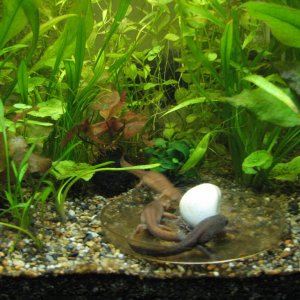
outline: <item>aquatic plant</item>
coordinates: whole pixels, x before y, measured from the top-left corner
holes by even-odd
[[[57,191],[56,200],[56,207],[60,217],[62,221],[66,221],[64,206],[65,201],[69,192],[71,188],[77,181],[81,179],[87,181],[89,181],[96,172],[111,171],[141,170],[144,169],[154,168],[158,166],[158,164],[153,164],[136,166],[120,168],[108,167],[106,166],[114,162],[107,162],[96,165],[90,165],[86,163],[76,163],[73,161],[60,161],[54,163],[54,167],[51,172],[52,176],[53,174],[57,180],[62,180],[60,186]]]
[[[23,185],[25,179],[28,174],[38,172],[46,174],[51,165],[50,160],[33,153],[34,146],[29,148],[23,137],[14,137],[8,138],[4,115],[4,108],[1,100],[0,103],[0,154],[0,163],[1,193],[3,193],[0,212],[0,217],[7,216],[12,216],[13,222],[0,222],[4,226],[14,229],[16,229],[32,238],[36,245],[40,246],[40,241],[31,234],[31,230],[32,214],[33,209],[40,205],[44,205],[50,194],[54,192],[54,186],[51,182],[47,181],[43,177],[36,183],[36,187],[26,195]],[[11,249],[14,250],[14,242]]]
[[[154,171],[162,172],[166,172],[173,178],[178,177],[178,172],[186,160],[188,159],[190,151],[189,146],[185,141],[167,140],[162,138],[158,138],[153,141],[154,145],[145,149],[145,155],[149,158],[149,162],[154,163],[158,163],[161,165]]]
[[[125,90],[120,97],[119,92],[112,90],[107,90],[97,97],[90,105],[88,111],[90,115],[97,115],[93,118],[99,121],[92,123],[87,119],[69,130],[62,142],[63,147],[76,135],[81,136],[84,141],[84,138],[88,138],[90,143],[94,144],[100,154],[119,148],[125,151],[126,149],[126,142],[141,132],[145,125],[146,119],[143,115],[127,110],[125,106],[126,94]],[[100,116],[101,120],[98,120]]]
[[[34,209],[43,206],[48,197],[55,196],[58,213],[64,218],[64,202],[71,187],[80,179],[89,180],[95,172],[118,169],[107,167],[108,162],[92,165],[104,152],[120,147],[127,152],[136,153],[153,139],[155,145],[147,149],[151,162],[160,163],[159,170],[186,176],[198,169],[206,156],[217,154],[221,157],[228,151],[236,177],[244,183],[260,187],[270,178],[281,180],[297,180],[300,168],[297,153],[300,141],[299,136],[299,63],[299,4],[292,0],[267,2],[174,0],[158,1],[148,0],[133,7],[130,0],[119,1],[117,5],[111,1],[62,1],[4,0],[3,0],[0,39],[0,93],[1,97],[0,118],[0,171],[2,178],[1,194],[6,204],[0,216],[10,215],[13,223],[8,225],[30,235],[31,216]],[[32,173],[42,173],[31,187],[31,193],[24,195],[24,182],[30,182]],[[9,145],[16,138],[21,138],[23,146],[13,153]],[[44,167],[52,160],[54,164],[51,169]],[[138,7],[139,16],[134,15]],[[58,193],[54,184],[58,182]],[[63,168],[70,171],[63,174]]]
[[[294,139],[299,133],[298,109],[295,101],[296,96],[274,69],[272,61],[280,60],[284,54],[287,62],[295,60],[299,57],[298,44],[298,39],[293,40],[294,33],[299,33],[299,24],[295,16],[299,15],[299,10],[282,5],[267,3],[247,2],[241,5],[209,1],[201,3],[194,1],[177,1],[177,14],[181,17],[180,30],[181,35],[176,42],[184,49],[182,60],[185,64],[182,76],[188,80],[190,93],[187,98],[169,111],[185,111],[188,106],[201,106],[209,111],[213,110],[220,123],[212,122],[209,126],[213,132],[218,132],[226,136],[234,170],[238,179],[244,183],[259,187],[267,180],[269,174],[273,167],[300,144]],[[265,158],[264,151],[268,152],[272,159],[272,163],[261,163]],[[254,169],[249,166],[259,157],[261,157]],[[195,87],[198,91],[198,98],[194,94]]]
[[[63,149],[59,146],[64,135],[77,121],[81,121],[86,108],[99,90],[99,82],[105,70],[105,50],[112,36],[119,26],[127,11],[130,1],[126,0],[121,2],[116,12],[115,17],[111,22],[94,25],[94,20],[91,1],[73,1],[72,5],[67,5],[69,11],[65,15],[47,17],[47,4],[43,7],[40,1],[31,1],[15,0],[3,2],[3,17],[1,21],[0,46],[1,61],[0,65],[1,75],[1,142],[1,169],[5,184],[0,188],[5,200],[1,216],[11,214],[14,224],[6,224],[12,228],[17,228],[33,237],[30,233],[31,217],[34,209],[40,209],[51,194],[56,195],[54,183],[46,179],[47,171],[39,169],[42,165],[42,157],[34,153],[35,148],[40,153],[44,150],[53,159],[61,159],[66,155],[72,156],[73,145],[78,146],[76,142]],[[86,45],[94,43],[100,26],[108,28],[100,50],[91,56],[91,63],[86,58]],[[25,195],[24,185],[27,173],[40,172],[45,174],[32,186],[32,191]],[[13,139],[7,136],[7,132],[11,135],[21,136],[23,147],[10,154],[9,144]],[[82,155],[83,151],[79,147],[75,153],[80,153],[79,158],[84,159]],[[88,66],[91,77],[87,81],[86,66]],[[118,69],[116,60],[114,66],[111,77]],[[83,85],[81,79],[86,79]]]

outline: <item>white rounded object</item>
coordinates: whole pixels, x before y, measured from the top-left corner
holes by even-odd
[[[218,186],[208,183],[203,183],[192,188],[187,191],[182,197],[180,201],[179,206],[180,213],[185,222],[192,226],[192,227],[196,226],[199,222],[208,217],[215,215],[219,213],[219,209],[221,197],[221,191]]]

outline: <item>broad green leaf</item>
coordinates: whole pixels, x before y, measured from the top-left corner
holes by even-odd
[[[217,53],[213,52],[210,52],[206,53],[206,56],[210,62],[212,61],[216,61],[216,60],[218,57]]]
[[[253,74],[245,77],[243,79],[251,82],[255,84],[262,89],[268,93],[272,95],[282,102],[294,111],[294,112],[299,113],[298,109],[289,95],[287,95],[284,91],[273,84],[263,77],[262,76]]]
[[[150,61],[154,60],[159,54],[162,50],[162,47],[161,46],[157,46],[153,48],[148,52],[147,56],[147,60]]]
[[[170,159],[164,158],[160,159],[159,158],[160,167],[166,170],[171,170],[175,168],[173,167],[176,167],[173,162]]]
[[[194,167],[203,159],[208,147],[211,135],[211,133],[207,133],[201,140],[198,144],[195,149],[191,154],[189,158],[186,162],[182,167],[179,172],[179,173],[183,173],[189,170]]]
[[[278,5],[273,3],[269,3],[249,1],[241,6],[245,7],[248,11],[250,15],[266,23],[270,28],[274,36],[282,43],[288,46],[300,48],[300,10],[286,6],[282,5]]]
[[[188,115],[187,115],[185,119],[188,124],[192,123],[199,117],[195,114],[190,114]]]
[[[263,90],[259,88],[254,90],[245,90],[241,93],[232,97],[226,99],[230,104],[236,107],[244,107],[248,109],[254,113],[260,120],[270,122],[276,125],[283,127],[292,127],[300,125],[300,114],[296,113],[289,107],[284,103],[277,98]],[[249,126],[253,126],[250,123]]]
[[[132,64],[128,67],[125,67],[124,70],[125,74],[133,81],[135,81],[137,74],[137,69],[136,64]]]
[[[242,164],[242,168],[244,173],[249,174],[255,174],[259,171],[262,170],[266,170],[270,168],[272,164],[273,160],[273,157],[268,151],[264,150],[259,150],[252,153],[245,158]]]
[[[39,109],[28,112],[28,114],[34,116],[43,118],[46,117],[50,117],[54,120],[58,120],[64,112],[64,108],[63,104],[60,100],[56,99],[50,99],[50,100],[43,102],[39,103],[37,106],[37,108]]]
[[[74,161],[66,160],[65,161],[55,162],[53,162],[54,168],[51,172],[56,178],[56,179],[61,180],[68,178],[77,176],[82,179],[86,181],[89,181],[92,177],[95,171],[93,173],[93,166],[86,163],[79,163]],[[87,173],[88,170],[92,171],[90,172],[92,173]]]
[[[290,161],[286,163],[279,163],[274,166],[269,175],[269,177],[279,180],[290,181],[295,181],[299,179],[300,169],[300,156],[294,158]]]
[[[152,83],[150,82],[145,84],[143,89],[146,90],[148,90],[152,88],[157,86],[159,84]]]
[[[167,4],[173,1],[174,0],[147,0],[147,3],[148,1],[151,5],[156,6],[162,6]]]
[[[171,33],[169,33],[165,35],[164,39],[175,42],[176,41],[180,38],[178,35]]]
[[[154,141],[155,146],[160,147],[166,147],[166,145],[167,143],[165,139],[161,138],[156,138]]]
[[[171,142],[169,146],[170,147],[170,151],[174,154],[177,152],[180,152],[184,157],[184,159],[187,159],[189,155],[189,148],[185,143],[178,141],[173,141],[175,142]]]

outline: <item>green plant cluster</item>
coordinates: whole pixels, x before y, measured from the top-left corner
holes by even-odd
[[[64,202],[72,185],[79,179],[89,180],[96,171],[116,169],[107,167],[109,161],[94,166],[90,164],[94,158],[115,147],[133,155],[149,144],[146,150],[150,162],[160,164],[157,171],[168,171],[170,176],[201,173],[201,164],[207,156],[221,161],[230,157],[236,178],[244,184],[260,188],[270,179],[296,181],[300,172],[299,151],[300,116],[299,112],[300,78],[300,3],[295,0],[252,1],[234,0],[151,0],[141,1],[74,0],[52,1],[30,0],[3,0],[1,5],[0,38],[0,132],[1,224],[19,229],[34,238],[30,231],[32,210],[41,208],[50,196],[55,197],[59,214],[64,218]],[[33,172],[42,174],[29,195],[24,194],[24,181],[30,183]],[[16,139],[21,141],[19,149],[10,145]]]

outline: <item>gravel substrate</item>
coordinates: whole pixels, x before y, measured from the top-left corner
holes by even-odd
[[[288,274],[299,272],[300,266],[300,222],[299,209],[300,197],[297,193],[288,195],[277,193],[273,195],[262,195],[269,198],[278,197],[287,204],[286,221],[289,228],[289,234],[273,248],[262,252],[252,257],[230,262],[217,264],[193,265],[163,264],[135,258],[122,252],[113,245],[105,241],[99,215],[102,209],[110,200],[98,195],[84,199],[71,199],[65,203],[67,223],[59,223],[53,203],[48,203],[43,216],[39,215],[34,216],[34,227],[38,237],[43,239],[43,246],[40,250],[36,248],[31,240],[25,237],[18,241],[14,252],[9,254],[8,251],[16,237],[15,232],[2,227],[0,245],[0,274],[8,276],[18,276],[22,275],[33,277],[44,275],[57,275],[93,273],[104,274],[118,274],[135,275],[141,278],[195,278],[200,277],[245,278],[265,275]],[[245,191],[229,180],[221,179],[213,179],[209,178],[203,179],[219,185],[221,189],[234,189],[240,192]]]

